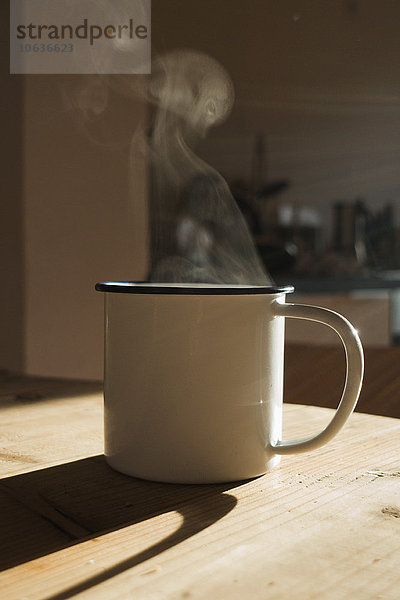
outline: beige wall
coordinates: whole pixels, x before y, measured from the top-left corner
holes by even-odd
[[[0,4],[2,98],[5,110],[1,111],[2,153],[2,189],[0,209],[0,272],[1,282],[0,305],[0,369],[33,374],[101,380],[103,367],[103,296],[93,290],[97,281],[109,279],[139,279],[145,276],[147,268],[147,178],[145,161],[132,175],[129,166],[129,148],[132,136],[139,123],[145,122],[147,108],[137,95],[123,95],[122,79],[118,78],[118,94],[115,90],[116,79],[110,78],[100,90],[96,76],[15,76],[9,74],[9,2]],[[140,89],[145,79],[135,76],[135,86]]]
[[[101,378],[103,354],[103,296],[93,290],[96,281],[144,278],[146,271],[146,217],[145,188],[146,170],[142,170],[131,195],[129,187],[129,143],[134,130],[145,117],[145,106],[134,99],[120,97],[107,87],[103,90],[108,96],[108,104],[101,102],[94,111],[90,108],[99,96],[99,90],[91,94],[91,86],[97,81],[95,77],[30,76],[25,78],[24,111],[24,179],[26,322],[25,337],[25,371],[30,373],[81,378]],[[84,98],[85,112],[70,109]]]
[[[81,111],[71,110],[71,99],[82,96],[96,77],[12,76],[8,74],[8,56],[6,50],[2,54],[2,78],[6,110],[3,114],[2,196],[0,214],[0,269],[1,279],[0,312],[1,324],[0,369],[32,374],[101,380],[103,363],[103,296],[93,290],[97,281],[112,279],[142,279],[147,271],[147,187],[146,164],[134,172],[130,190],[129,146],[133,132],[146,118],[146,106],[136,99],[122,96],[108,89],[108,103],[103,113],[88,113],[83,121]]]
[[[147,174],[145,163],[131,175],[129,161],[130,140],[138,125],[146,121],[146,105],[136,95],[124,96],[120,77],[118,93],[114,90],[116,81],[111,77],[101,89],[97,84],[100,80],[94,76],[13,76],[9,74],[9,4],[2,2],[0,16],[1,28],[1,68],[2,96],[5,106],[2,114],[2,194],[0,210],[0,324],[1,328],[0,369],[41,375],[97,379],[102,378],[103,356],[103,296],[93,291],[96,281],[111,279],[142,279],[147,271]],[[135,84],[138,90],[145,79],[135,76]]]

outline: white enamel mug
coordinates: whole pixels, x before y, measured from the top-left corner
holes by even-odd
[[[292,287],[201,284],[163,284],[120,282],[107,282],[96,285],[96,289],[105,293],[105,367],[104,398],[105,456],[110,466],[125,474],[155,481],[182,483],[211,483],[241,480],[264,474],[278,463],[281,455],[312,450],[326,443],[338,432],[352,412],[358,399],[363,377],[363,352],[357,332],[343,316],[324,308],[284,303],[286,293],[293,291]],[[305,319],[322,323],[334,329],[345,347],[347,376],[341,400],[332,420],[322,432],[301,440],[285,441],[281,440],[284,354],[284,317]]]

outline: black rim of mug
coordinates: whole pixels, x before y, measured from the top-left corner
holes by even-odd
[[[202,284],[190,283],[172,283],[140,281],[108,281],[95,284],[95,290],[101,292],[141,294],[152,294],[156,293],[161,294],[188,295],[239,295],[262,294],[273,294],[290,293],[294,291],[293,285],[274,286],[270,286],[258,284],[214,284],[206,283]]]

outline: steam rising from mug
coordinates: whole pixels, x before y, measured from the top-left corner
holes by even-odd
[[[225,181],[221,175],[197,156],[191,148],[197,139],[205,136],[209,127],[221,123],[228,115],[233,105],[234,93],[232,82],[224,68],[215,60],[204,54],[192,51],[174,51],[155,61],[149,91],[151,101],[155,107],[154,119],[148,138],[150,166],[150,211],[151,261],[150,278],[154,281],[214,283],[242,283],[265,284],[270,282],[258,256],[246,224]]]

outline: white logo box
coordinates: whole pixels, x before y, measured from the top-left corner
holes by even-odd
[[[10,0],[10,73],[21,74],[149,74],[151,70],[151,0]]]

